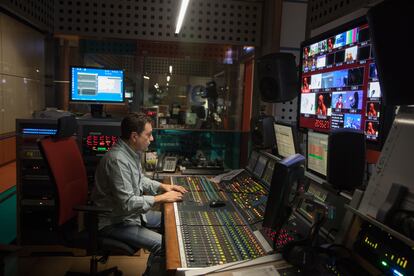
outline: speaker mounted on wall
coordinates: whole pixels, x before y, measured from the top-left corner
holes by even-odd
[[[290,53],[273,53],[261,57],[257,59],[258,72],[257,77],[262,101],[271,103],[275,103],[289,101],[293,99],[299,95],[299,84],[296,64],[294,55]]]
[[[327,180],[335,189],[351,191],[356,188],[362,186],[364,177],[365,165],[365,157],[366,149],[364,131],[351,129],[332,129],[329,135],[328,140],[327,175]]]
[[[405,43],[400,40],[412,36],[412,21],[414,4],[409,1],[383,1],[370,9],[367,13],[367,17],[372,43],[372,51],[376,61],[376,65],[382,93],[385,105],[389,106],[398,105],[410,105],[414,104],[414,93],[411,92],[412,88],[412,66],[414,62],[411,43]]]
[[[274,125],[274,117],[265,115],[261,115],[258,117],[253,117],[251,120],[251,137],[253,145],[257,148],[264,149],[269,149],[275,147],[275,137],[273,123]]]

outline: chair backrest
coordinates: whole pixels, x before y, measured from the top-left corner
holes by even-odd
[[[87,203],[88,191],[88,186],[86,170],[84,165],[82,156],[76,141],[72,136],[76,131],[77,124],[76,119],[72,116],[58,118],[58,130],[56,136],[45,137],[39,141],[39,146],[44,159],[48,165],[52,180],[56,186],[59,205],[58,218],[58,226],[62,225],[69,220],[76,216],[76,212],[72,208],[77,205],[83,205]]]

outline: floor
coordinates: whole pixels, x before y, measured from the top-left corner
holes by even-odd
[[[79,272],[89,272],[89,257],[13,257],[6,260],[5,275],[8,276],[63,276],[68,270]],[[135,276],[142,275],[146,268],[147,254],[142,254],[138,256],[127,257],[123,256],[111,256],[106,264],[99,264],[98,271],[115,266],[123,272],[123,276]]]

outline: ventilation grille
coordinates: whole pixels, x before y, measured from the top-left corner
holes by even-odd
[[[28,22],[35,27],[43,31],[49,32],[53,32],[54,14],[54,0],[6,0],[1,2],[1,7],[24,20]]]
[[[261,2],[207,0],[194,0],[190,2],[180,35],[175,35],[175,23],[179,6],[179,1],[173,0],[93,0],[87,1],[57,0],[55,10],[55,34],[73,34],[94,37],[172,41],[215,43],[239,45],[259,45],[260,38],[262,6]]]
[[[360,8],[364,7],[374,1],[366,0],[309,0],[308,3],[308,20],[307,29],[310,30],[314,29],[332,21],[354,11],[358,10]]]

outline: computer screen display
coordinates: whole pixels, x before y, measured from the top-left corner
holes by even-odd
[[[379,141],[381,126],[384,117],[381,91],[374,59],[372,55],[368,25],[364,19],[360,18],[306,41],[301,44],[301,86],[299,120],[299,127],[327,133],[332,128],[350,128],[364,130],[367,140],[375,144]]]
[[[71,74],[70,78],[71,82],[70,101],[75,102],[80,102],[95,103],[99,104],[104,103],[123,103],[125,98],[124,89],[124,70],[94,68],[88,67],[71,67]]]
[[[275,139],[277,151],[277,155],[278,155],[284,158],[295,154],[296,152],[295,141],[294,137],[293,128],[292,126],[279,123],[275,123],[274,125]]]
[[[263,180],[266,184],[271,185],[272,179],[273,176],[276,163],[276,161],[272,159],[269,159],[269,160],[266,167],[265,171],[262,178]]]
[[[309,131],[307,139],[307,170],[308,170],[325,179],[327,175],[327,167],[328,145],[328,134],[320,133]]]
[[[246,168],[248,170],[252,173],[256,165],[257,160],[259,156],[259,153],[256,151],[252,151],[250,156],[249,159],[248,164]]]
[[[261,178],[266,167],[266,166],[268,159],[266,156],[262,155],[260,155],[257,162],[256,166],[253,173],[258,177]]]

